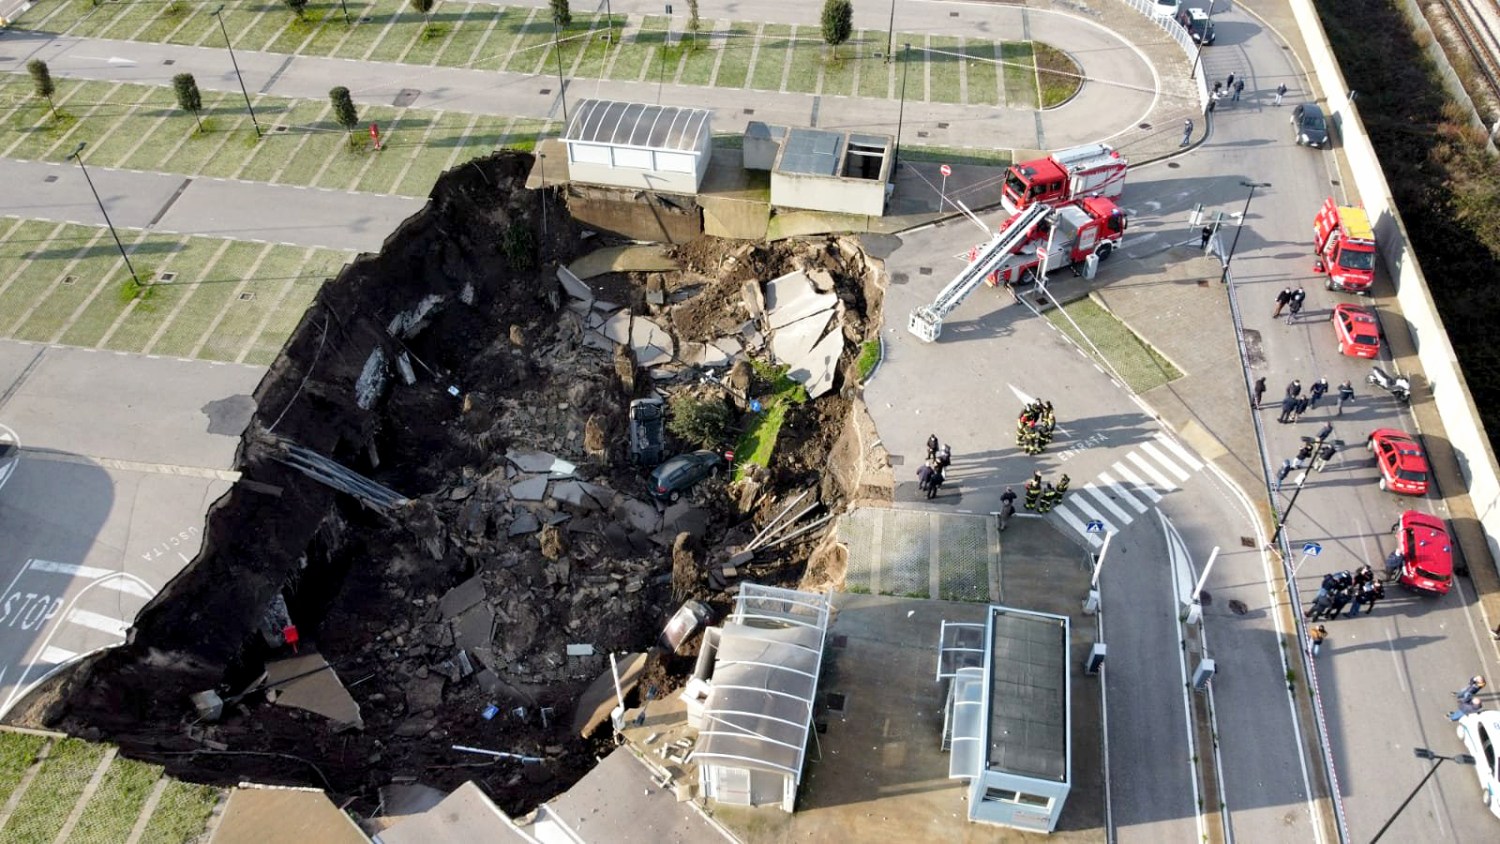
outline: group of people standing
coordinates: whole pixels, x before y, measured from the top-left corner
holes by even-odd
[[[935,498],[946,479],[946,470],[951,463],[952,456],[951,445],[941,444],[934,433],[927,440],[927,454],[925,462],[917,471],[919,487],[925,494],[927,499]]]
[[[1303,413],[1315,408],[1328,394],[1330,389],[1327,377],[1321,377],[1312,383],[1304,395],[1301,379],[1294,379],[1286,386],[1281,405],[1281,412],[1277,421],[1284,424],[1299,422]],[[1339,385],[1334,397],[1337,403],[1337,415],[1341,416],[1344,406],[1353,400],[1354,392],[1351,381],[1347,380]],[[1255,407],[1260,408],[1266,388],[1264,376],[1257,379],[1253,389]]]
[[[1487,686],[1486,681],[1482,675],[1473,675],[1464,688],[1455,692],[1454,695],[1458,702],[1456,711],[1448,713],[1449,720],[1456,722],[1466,715],[1478,713],[1483,707],[1483,703],[1478,697],[1478,693]]]
[[[1036,471],[1031,479],[1025,484],[1025,498],[1024,505],[1027,510],[1043,513],[1047,513],[1062,500],[1070,485],[1070,477],[1063,473],[1055,486],[1052,482],[1044,482],[1041,471]]]
[[[1041,454],[1051,442],[1055,425],[1054,411],[1050,401],[1035,400],[1024,407],[1018,419],[1017,434],[1017,443],[1027,455]]]
[[[1297,288],[1286,287],[1276,296],[1276,308],[1273,314],[1273,318],[1281,317],[1283,310],[1287,310],[1286,323],[1291,325],[1300,313],[1306,298],[1306,291],[1299,285]]]
[[[1375,604],[1385,597],[1384,587],[1369,565],[1364,565],[1352,574],[1347,570],[1331,573],[1324,576],[1318,592],[1312,603],[1304,612],[1304,616],[1308,621],[1337,620],[1345,608],[1349,606],[1349,618],[1359,616],[1362,606],[1367,614],[1371,613]],[[1317,646],[1326,634],[1326,628],[1322,635],[1315,638],[1313,653],[1317,653]]]

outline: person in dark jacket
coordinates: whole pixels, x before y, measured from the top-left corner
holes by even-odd
[[[1266,379],[1263,375],[1255,381],[1253,388],[1253,409],[1258,409],[1261,405],[1264,393],[1266,392]]]
[[[1336,620],[1352,599],[1352,589],[1341,589],[1331,595],[1332,605],[1327,615],[1330,620]]]
[[[935,434],[931,434],[926,442],[927,452],[927,460],[933,460],[937,454],[939,446],[939,441]]]
[[[1318,402],[1325,396],[1329,389],[1329,385],[1326,377],[1320,377],[1309,387],[1310,407],[1316,407]]]
[[[929,461],[918,468],[916,472],[919,482],[919,489],[927,493],[932,484],[932,479],[935,472],[933,467]],[[929,493],[928,498],[932,497]]]

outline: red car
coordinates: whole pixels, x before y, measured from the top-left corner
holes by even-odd
[[[1409,510],[1403,513],[1395,528],[1402,565],[1398,583],[1413,589],[1438,595],[1446,594],[1451,587],[1453,570],[1451,542],[1441,519],[1414,510]]]
[[[1429,468],[1422,446],[1410,435],[1397,429],[1383,428],[1371,433],[1367,441],[1367,449],[1375,455],[1381,477],[1379,484],[1381,490],[1402,494],[1419,496],[1427,494]]]
[[[1338,340],[1340,354],[1364,358],[1376,358],[1379,352],[1379,327],[1373,311],[1366,307],[1354,304],[1339,304],[1333,308],[1332,320]]]

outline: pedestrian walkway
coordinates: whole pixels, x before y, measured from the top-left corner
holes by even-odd
[[[1204,464],[1187,449],[1162,432],[1156,432],[1152,439],[1134,448],[1121,459],[1070,494],[1051,511],[1096,550],[1103,545],[1103,535],[1121,530],[1162,500],[1164,496],[1176,490],[1196,472],[1204,468]],[[1090,532],[1087,528],[1091,522],[1102,522],[1102,530]]]

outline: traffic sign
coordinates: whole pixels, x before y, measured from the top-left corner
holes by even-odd
[[[942,176],[947,177],[951,175],[951,167],[947,164],[942,164],[940,167],[940,172]]]
[[[1086,529],[1088,533],[1095,534],[1099,534],[1104,532],[1105,526],[1103,522],[1099,520],[1092,520],[1087,523]]]
[[[1315,542],[1308,542],[1302,547],[1302,551],[1305,555],[1314,557],[1319,555],[1322,549],[1321,545]]]

